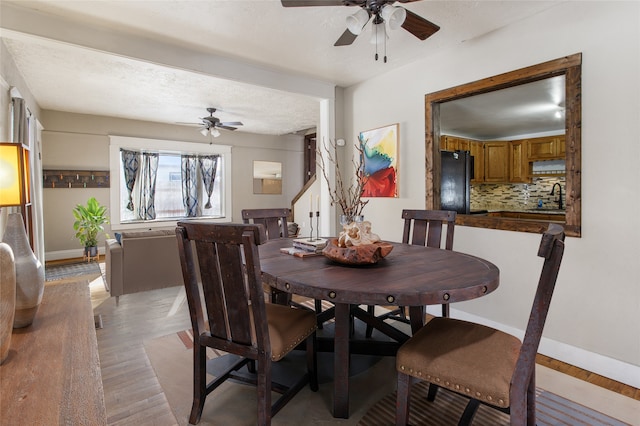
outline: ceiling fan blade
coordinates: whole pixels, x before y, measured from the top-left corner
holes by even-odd
[[[203,124],[203,123],[185,122],[175,122],[175,124],[180,125],[193,125],[202,126]]]
[[[234,127],[223,125],[217,125],[216,128],[219,128],[229,130],[236,130],[236,127]]]
[[[405,9],[406,11],[406,18],[401,27],[406,30],[421,40],[425,40],[426,39],[438,31],[440,28],[438,25],[434,24],[429,21],[410,11]]]
[[[334,46],[342,46],[349,45],[353,43],[357,37],[357,36],[347,29],[340,37],[335,43]]]
[[[341,6],[345,3],[341,0],[281,0],[282,6],[287,7],[296,7],[317,6]]]
[[[243,124],[242,122],[236,121],[234,122],[222,122],[217,126],[242,126]]]

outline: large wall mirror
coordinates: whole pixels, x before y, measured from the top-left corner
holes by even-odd
[[[551,61],[429,94],[425,96],[426,150],[426,206],[430,209],[457,209],[459,225],[526,232],[543,233],[551,221],[564,224],[567,235],[577,237],[581,236],[581,53]],[[450,152],[468,152],[472,163],[467,180],[468,198],[460,205],[450,207]]]
[[[278,162],[264,161],[253,161],[253,194],[282,194],[282,163]]]

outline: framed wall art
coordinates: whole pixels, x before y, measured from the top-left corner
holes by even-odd
[[[361,132],[358,137],[361,150],[362,160],[359,177],[363,183],[363,190],[362,197],[398,197],[398,161],[399,125],[398,123]]]

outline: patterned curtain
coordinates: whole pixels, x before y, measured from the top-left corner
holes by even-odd
[[[155,205],[154,206],[155,198],[156,180],[159,158],[159,153],[154,153],[145,152],[142,154],[143,160],[141,177],[139,219],[151,220],[156,218]]]
[[[198,189],[197,162],[198,157],[195,155],[181,155],[181,168],[182,188],[183,204],[186,210],[186,217],[195,217],[199,216]]]
[[[210,200],[213,190],[215,178],[217,167],[217,160],[219,157],[219,155],[208,155],[206,156],[200,156],[199,159],[200,170],[201,172],[204,185],[208,198],[204,208],[209,210],[212,206]]]
[[[24,99],[15,97],[12,98],[13,108],[13,143],[20,143],[26,146],[29,146],[28,119],[28,115]]]
[[[124,176],[128,193],[129,200],[126,207],[128,210],[132,211],[134,210],[134,206],[132,198],[132,193],[135,183],[137,175],[138,174],[140,153],[135,151],[132,151],[121,149],[121,153],[124,172]]]

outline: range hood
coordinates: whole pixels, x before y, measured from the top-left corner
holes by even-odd
[[[566,172],[565,160],[549,160],[545,161],[538,161],[532,162],[532,176],[541,175],[564,175]]]

